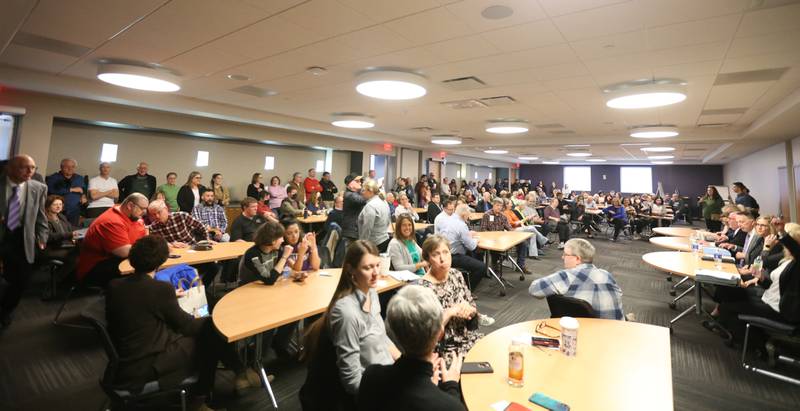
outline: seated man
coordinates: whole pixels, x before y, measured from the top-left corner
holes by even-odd
[[[562,295],[583,300],[591,304],[597,317],[601,318],[623,320],[624,316],[621,301],[622,291],[609,271],[598,268],[592,264],[596,249],[586,239],[572,239],[567,241],[564,247],[562,257],[565,269],[531,282],[529,293],[537,298],[545,298],[552,295]]]
[[[480,226],[481,231],[513,231],[514,229],[510,224],[503,212],[504,199],[500,198],[495,198],[492,202],[492,209],[485,213],[481,221]],[[525,260],[528,253],[528,242],[523,242],[517,245],[517,263],[525,274],[531,274],[525,264]],[[499,256],[493,252],[492,257],[493,263],[498,269]]]
[[[227,219],[224,208],[215,201],[215,195],[213,190],[207,190],[201,194],[201,202],[192,209],[192,216],[199,221],[205,226],[209,236],[214,240],[220,242],[225,242],[229,241],[230,237],[226,232],[227,228]]]
[[[258,207],[257,200],[251,197],[245,197],[240,203],[242,211],[241,215],[235,219],[231,226],[230,241],[253,241],[254,235],[258,228],[266,222],[266,218],[258,214]]]
[[[397,344],[402,356],[392,365],[370,365],[364,372],[358,395],[358,409],[363,411],[378,410],[466,410],[460,399],[458,383],[462,361],[462,357],[456,357],[448,369],[443,358],[439,358],[434,354],[436,345],[443,330],[444,311],[435,294],[429,290],[415,285],[408,285],[400,290],[388,304],[386,324],[387,332]]]
[[[437,216],[442,212],[444,207],[446,203],[443,203],[440,193],[436,192],[431,194],[431,202],[428,204],[426,216],[427,222],[433,225]],[[447,196],[445,196],[445,201],[447,201]]]
[[[738,247],[743,247],[747,234],[739,228],[738,219],[739,212],[732,212],[728,214],[726,223],[727,229],[723,233],[718,235],[714,244],[718,247],[727,249],[733,251]]]
[[[537,230],[533,223],[535,221],[541,221],[536,213],[524,216],[521,211],[514,210],[512,201],[508,199],[503,199],[504,205],[504,214],[515,231],[519,231],[530,232],[534,234],[528,241],[528,257],[539,260],[539,249],[548,243],[548,239]]]
[[[469,274],[469,284],[471,289],[475,289],[481,279],[487,275],[487,267],[480,257],[476,252],[478,243],[474,237],[476,233],[470,232],[467,223],[470,214],[469,207],[463,204],[456,207],[453,217],[444,219],[439,226],[436,233],[446,238],[450,243],[452,259],[452,266]]]
[[[453,197],[446,197],[441,204],[442,209],[433,220],[431,220],[434,225],[434,232],[437,233],[442,225],[452,216],[455,210],[457,204],[457,200]],[[430,204],[429,209],[428,215],[430,216]]]
[[[195,318],[181,309],[177,301],[176,294],[180,294],[169,283],[154,280],[155,270],[165,262],[170,251],[163,238],[156,236],[145,236],[130,247],[129,258],[135,274],[110,282],[106,296],[106,315],[109,333],[120,357],[127,360],[120,363],[114,384],[119,387],[138,391],[148,381],[158,381],[160,389],[170,389],[197,372],[199,378],[196,388],[192,391],[201,410],[209,410],[203,403],[206,396],[214,386],[214,375],[219,361],[236,373],[235,386],[237,390],[261,386],[259,376],[251,370],[246,370],[233,348],[216,331],[210,318]]]
[[[87,231],[81,246],[81,250],[78,261],[77,274],[78,280],[86,279],[92,283],[104,286],[112,279],[120,276],[119,265],[122,260],[126,259],[132,244],[137,240],[145,235],[145,228],[140,219],[147,209],[149,200],[140,193],[133,193],[124,199],[120,206],[115,206],[105,212],[93,222]]]

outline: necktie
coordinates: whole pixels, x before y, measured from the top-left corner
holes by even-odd
[[[21,210],[19,198],[19,186],[13,186],[12,189],[12,194],[9,200],[8,205],[8,215],[6,223],[8,228],[12,231],[19,227],[20,225]]]
[[[746,255],[748,253],[749,247],[750,242],[752,237],[752,234],[749,234],[746,239],[743,249],[743,251]]]

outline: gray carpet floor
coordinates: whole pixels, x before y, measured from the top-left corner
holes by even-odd
[[[50,324],[59,302],[41,302],[39,295],[44,278],[42,274],[37,280],[17,311],[15,322],[0,338],[0,410],[99,410],[105,398],[98,385],[106,360],[101,345],[92,331],[57,327]],[[678,323],[671,338],[674,405],[676,410],[800,410],[800,387],[795,386],[746,371],[739,365],[740,350],[726,347],[719,338],[702,327],[697,317],[691,315]],[[614,274],[624,292],[623,303],[625,311],[635,313],[637,321],[665,327],[678,312],[667,307],[669,285],[664,274],[651,269],[642,262],[641,254],[659,249],[644,240],[613,243],[603,238],[591,240],[597,249],[596,264]],[[561,267],[560,251],[551,246],[541,261],[529,260],[528,267],[535,273],[521,282],[516,274],[506,271],[506,277],[516,286],[504,297],[499,297],[497,284],[485,278],[476,289],[479,309],[497,320],[486,332],[517,322],[549,317],[546,301],[531,298],[526,291],[531,280],[550,273]],[[302,365],[268,359],[267,368],[278,377],[273,384],[281,410],[300,410],[297,393],[305,377],[305,369]],[[220,371],[213,405],[230,410],[263,410],[272,408],[262,390],[255,389],[243,396],[232,396],[231,374]],[[97,300],[97,296],[88,295],[70,300],[64,317],[64,321],[79,321],[78,315],[81,309]],[[691,302],[687,299],[678,303],[678,310],[688,306]]]

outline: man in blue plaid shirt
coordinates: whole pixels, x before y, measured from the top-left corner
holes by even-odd
[[[226,232],[228,223],[224,208],[215,201],[215,195],[213,190],[207,190],[202,193],[200,203],[193,208],[192,216],[203,224],[208,232],[210,237],[215,241],[222,242],[228,242],[230,237]]]
[[[607,271],[596,267],[592,264],[596,249],[587,241],[583,239],[571,239],[566,242],[562,256],[564,263],[565,269],[534,281],[529,288],[529,293],[537,298],[545,298],[551,295],[561,295],[581,299],[591,304],[598,318],[625,320],[621,302],[622,291],[611,274]]]

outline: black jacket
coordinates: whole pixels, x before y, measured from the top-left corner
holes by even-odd
[[[776,244],[768,250],[761,250],[761,256],[763,264],[763,268],[770,271],[778,267],[780,263],[784,256],[783,253],[783,245],[780,243]]]
[[[433,224],[436,217],[437,216],[443,211],[442,208],[441,204],[438,205],[432,202],[431,201],[428,205],[426,216],[427,220],[428,223]]]
[[[493,206],[491,202],[487,202],[482,199],[478,201],[477,205],[476,212],[486,212],[492,209],[492,205]]]
[[[358,217],[365,205],[366,201],[363,196],[359,193],[351,191],[347,189],[344,195],[342,226],[342,237],[353,239],[358,239]]]
[[[133,182],[137,175],[133,174],[125,177],[120,181],[118,183],[119,199],[120,201],[124,200],[127,196],[133,193]],[[152,198],[155,192],[157,182],[155,177],[146,173],[147,185],[147,192],[142,192],[141,194],[145,195],[148,199]]]
[[[334,201],[335,195],[338,191],[338,189],[331,179],[327,180],[323,179],[319,181],[322,187],[321,200],[326,201]]]
[[[790,322],[795,323],[800,323],[800,266],[797,260],[800,259],[800,245],[790,235],[785,235],[779,240],[784,248],[788,249],[794,259],[785,269],[781,275],[779,280],[780,290],[780,296],[779,309],[781,316]],[[763,285],[768,288],[768,282]]]
[[[454,381],[443,382],[437,387],[430,381],[433,374],[432,364],[426,361],[411,358],[401,357],[393,365],[370,365],[364,372],[359,390],[358,401],[358,410],[363,411],[411,411],[415,410],[458,411],[466,410],[460,399],[458,383]]]
[[[186,212],[191,214],[194,207],[194,195],[190,187],[186,185],[180,186],[177,196],[177,201],[180,211]],[[202,197],[203,193],[208,190],[201,184],[198,188],[199,196]]]
[[[744,259],[745,265],[749,265],[753,263],[757,257],[761,255],[761,250],[762,252],[764,242],[764,238],[759,236],[754,235],[754,236],[751,240],[751,244],[749,244],[750,249],[749,253],[746,254]]]

